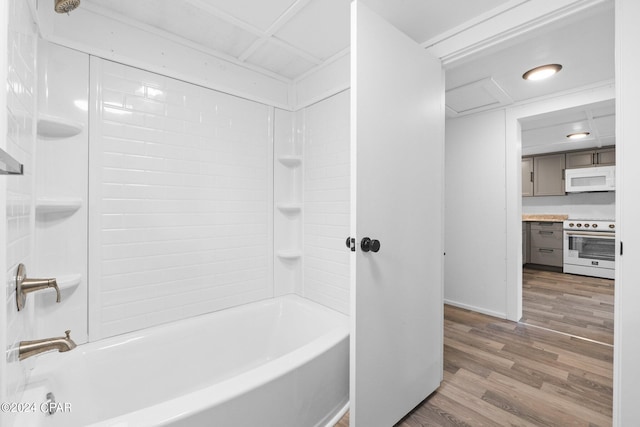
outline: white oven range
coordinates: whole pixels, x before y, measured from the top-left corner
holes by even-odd
[[[564,273],[577,274],[610,279],[614,279],[615,269],[615,222],[607,220],[582,220],[570,219],[563,222],[564,233],[563,268]]]

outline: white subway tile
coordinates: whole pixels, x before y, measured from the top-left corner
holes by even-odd
[[[344,246],[344,240],[349,232],[350,188],[349,165],[349,92],[344,92],[307,108],[304,117],[304,229],[304,296],[341,312],[348,313],[349,307],[349,253]]]
[[[100,250],[94,253],[100,266],[99,275],[93,278],[99,285],[99,305],[90,309],[101,311],[100,329],[104,337],[263,298],[271,294],[268,277],[269,218],[267,201],[270,179],[267,163],[270,159],[269,109],[265,106],[143,71],[104,61],[100,83],[106,96],[101,99],[105,112],[101,118],[92,116],[92,120],[100,120],[104,134],[92,139],[92,149],[103,153],[90,168],[101,168],[102,183],[91,183],[92,187],[102,191],[98,208],[100,216]],[[129,110],[110,107],[121,99]]]

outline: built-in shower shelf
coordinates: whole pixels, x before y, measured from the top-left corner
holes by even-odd
[[[277,203],[277,208],[282,212],[286,214],[293,214],[300,213],[302,209],[302,204],[298,203],[279,203],[278,205]]]
[[[277,252],[277,256],[282,259],[287,260],[295,260],[300,259],[302,255],[301,251],[293,250],[282,250]]]
[[[84,127],[82,123],[54,116],[41,114],[38,118],[37,129],[38,136],[54,139],[71,137],[80,133]]]
[[[302,163],[302,158],[301,156],[293,155],[284,155],[286,156],[282,156],[278,157],[279,162],[285,166],[290,167],[292,168],[297,167]]]
[[[36,213],[39,214],[64,213],[72,213],[76,211],[81,207],[83,202],[81,198],[67,197],[43,197],[36,200]]]

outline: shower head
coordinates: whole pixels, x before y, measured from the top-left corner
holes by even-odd
[[[77,8],[80,4],[80,0],[55,0],[55,4],[54,8],[57,13],[67,13],[67,14]]]

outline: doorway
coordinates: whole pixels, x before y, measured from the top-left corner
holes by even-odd
[[[613,268],[615,253],[615,192],[566,192],[565,183],[573,174],[608,170],[615,167],[615,101],[612,99],[522,118],[520,120],[522,151],[522,214],[523,223],[522,315],[521,322],[613,346],[614,289]],[[567,135],[584,131],[582,139],[570,141]]]

